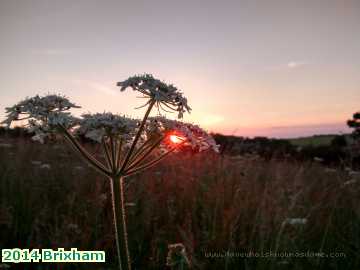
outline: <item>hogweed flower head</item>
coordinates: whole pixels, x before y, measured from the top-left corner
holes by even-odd
[[[171,120],[161,116],[149,118],[147,129],[149,134],[157,133],[158,134],[165,134],[172,137],[169,139],[174,143],[180,143],[181,140],[184,145],[188,145],[194,150],[196,150],[200,152],[209,149],[219,153],[219,147],[216,143],[213,137],[204,130],[197,125],[180,121],[175,120]]]
[[[131,141],[131,139],[135,136],[136,130],[138,126],[139,121],[138,120],[110,113],[111,112],[103,112],[105,113],[87,114],[83,114],[81,119],[79,122],[79,127],[76,131],[77,134],[83,135],[88,138],[92,140],[97,142],[101,142],[105,138],[113,137],[118,139],[122,139],[127,142]]]
[[[176,244],[172,244],[168,245],[168,252],[166,260],[166,265],[170,267],[172,269],[188,269],[192,266],[191,265],[190,261],[187,255],[185,246],[181,243],[174,243]]]
[[[160,111],[160,109],[167,111],[167,109],[178,112],[178,118],[182,118],[185,111],[189,112],[192,110],[187,103],[187,99],[184,97],[182,92],[172,84],[167,84],[155,78],[150,74],[146,74],[142,75],[138,75],[130,77],[126,80],[116,84],[121,87],[120,90],[124,91],[128,88],[132,89],[139,92],[150,99],[146,105],[152,101],[156,102],[156,105]]]
[[[286,218],[284,222],[283,223],[283,224],[296,225],[306,225],[308,221],[307,218]]]
[[[30,133],[34,133],[32,139],[43,143],[47,137],[53,136],[56,132],[56,125],[61,124],[67,128],[74,126],[78,123],[78,119],[72,116],[68,111],[73,108],[81,108],[68,100],[70,99],[63,96],[54,94],[50,94],[45,96],[41,96],[37,95],[23,100],[11,107],[6,107],[7,118],[2,123],[7,125],[9,127],[13,122],[20,121],[27,121],[26,127]]]
[[[19,117],[23,116],[38,119],[46,118],[50,112],[63,112],[68,110],[72,108],[81,108],[68,100],[69,99],[64,96],[53,94],[49,94],[51,95],[41,96],[37,95],[33,97],[27,98],[19,102],[13,106],[6,108],[7,118],[3,123],[10,125],[12,121],[23,120]]]

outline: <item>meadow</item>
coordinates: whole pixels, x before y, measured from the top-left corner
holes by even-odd
[[[334,135],[315,135],[317,136],[303,137],[291,139],[290,140],[291,143],[296,146],[306,146],[310,145],[314,146],[329,145],[335,137]]]
[[[192,269],[360,269],[360,174],[348,168],[329,168],[318,162],[273,158],[265,161],[261,156],[253,154],[231,156],[205,152],[200,154],[186,153],[175,153],[150,170],[127,178],[126,204],[128,212],[128,227],[130,248],[134,269],[172,269],[166,263],[169,244],[183,243]],[[106,254],[106,264],[38,264],[16,265],[21,269],[117,269],[110,196],[108,180],[88,167],[85,162],[74,157],[72,149],[64,142],[43,145],[23,138],[10,138],[3,135],[0,139],[0,248],[77,248],[81,250],[104,250]],[[17,269],[12,265],[0,264],[2,268]],[[98,149],[92,145],[86,146],[96,153]]]

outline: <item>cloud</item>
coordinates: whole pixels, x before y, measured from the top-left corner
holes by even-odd
[[[70,50],[62,49],[42,49],[40,50],[32,50],[32,54],[39,55],[46,55],[51,56],[66,55],[71,54],[71,52]]]
[[[305,61],[290,61],[287,65],[287,67],[292,69],[297,68],[303,66],[307,64]]]
[[[83,80],[73,80],[73,84],[74,82],[75,84],[87,87],[96,91],[107,95],[115,96],[121,92],[114,88],[113,86],[112,88],[113,84],[111,86],[106,84],[107,83],[102,83],[93,81]]]
[[[274,70],[276,71],[288,69],[294,69],[302,67],[309,64],[308,62],[304,61],[290,61],[287,63],[285,63],[268,67],[266,68],[269,70]]]

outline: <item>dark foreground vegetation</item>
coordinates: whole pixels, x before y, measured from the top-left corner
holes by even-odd
[[[301,158],[296,146],[290,143],[262,138],[254,142],[242,141],[242,145],[255,143],[261,146],[235,150],[223,144],[222,155],[207,154],[175,154],[148,172],[128,178],[127,195],[129,243],[135,269],[171,269],[165,265],[169,244],[182,243],[186,248],[186,253],[193,269],[360,269],[360,173],[354,170],[345,155],[343,161],[327,164],[318,153]],[[72,150],[64,143],[41,145],[23,138],[22,130],[13,133],[0,136],[0,248],[70,248],[75,247],[79,250],[105,250],[107,258],[105,264],[30,264],[8,265],[13,269],[116,269],[116,260],[108,181],[97,174],[74,155]],[[346,150],[340,141],[337,147]],[[93,152],[97,150],[94,146],[88,145]],[[270,253],[274,256],[259,257]],[[299,255],[289,256],[290,251]],[[224,139],[216,135],[218,142]]]

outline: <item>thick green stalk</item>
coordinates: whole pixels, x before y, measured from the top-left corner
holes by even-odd
[[[112,198],[112,203],[114,219],[115,230],[115,234],[117,249],[117,253],[119,262],[120,270],[131,270],[131,262],[129,250],[128,245],[128,238],[126,226],[126,214],[124,192],[124,177],[111,176],[110,179]]]

